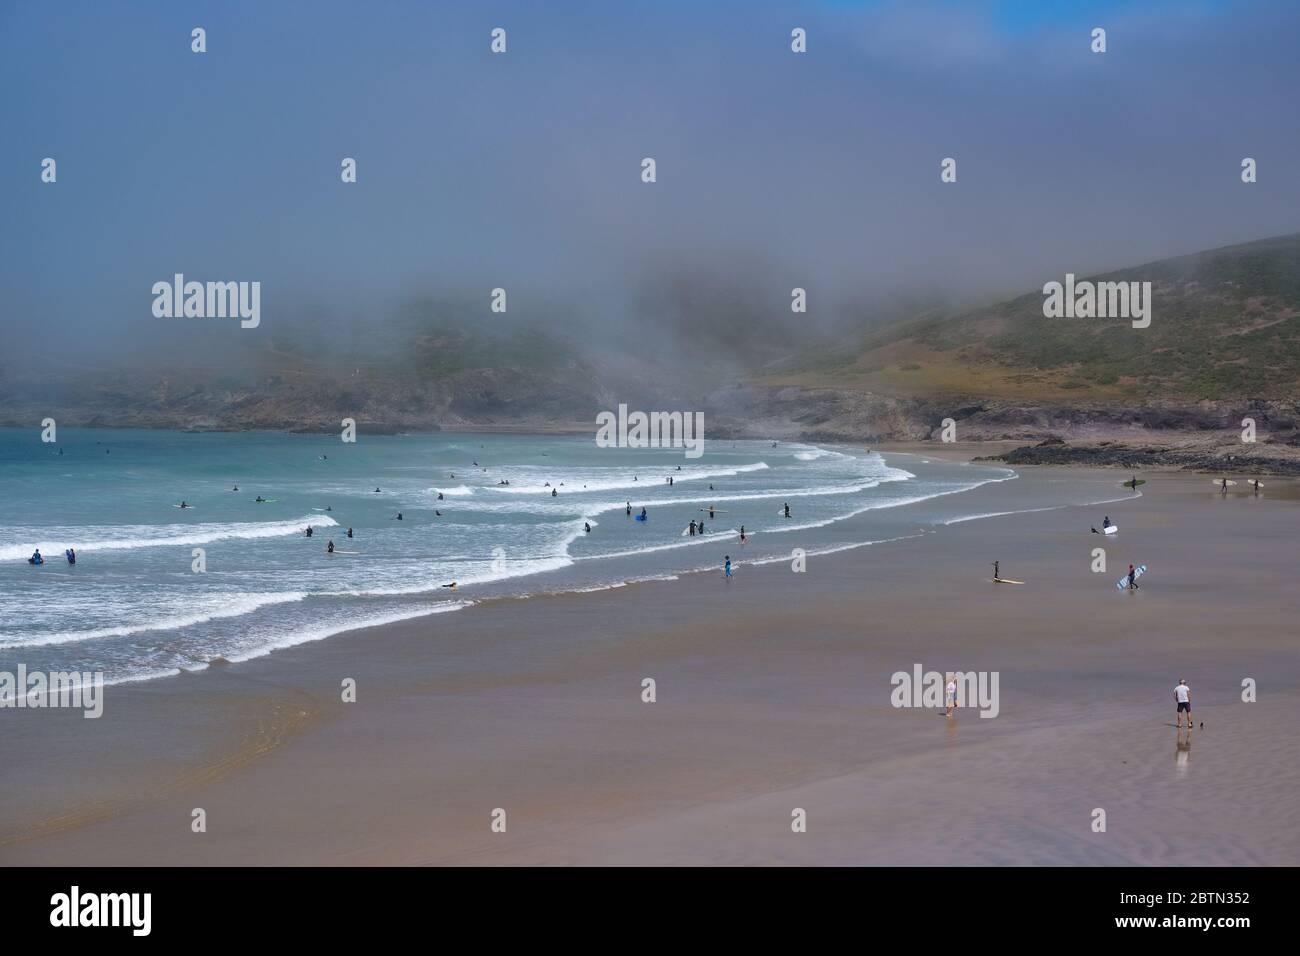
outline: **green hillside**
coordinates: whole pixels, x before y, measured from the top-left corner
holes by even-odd
[[[1189,399],[1288,398],[1300,395],[1300,235],[1288,235],[1161,261],[1099,276],[1077,276],[1097,281],[1151,281],[1153,307],[1151,327],[1136,330],[1124,319],[1044,318],[1044,295],[1039,290],[1002,303],[954,315],[919,317],[871,331],[854,347],[807,357],[766,379],[773,383],[861,387],[901,395],[955,393],[1025,398],[1097,400],[1152,397]],[[1063,281],[1066,270],[1043,281]]]

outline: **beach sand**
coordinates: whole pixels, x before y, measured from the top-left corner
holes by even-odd
[[[1300,792],[1291,730],[1300,718],[1299,593],[1293,581],[1300,510],[1292,484],[1272,478],[1263,497],[1215,494],[1206,476],[1146,473],[1140,499],[957,523],[913,539],[808,559],[806,574],[782,564],[749,567],[735,542],[736,578],[704,573],[593,593],[486,602],[463,611],[365,630],[180,677],[107,688],[104,717],[88,721],[75,711],[8,711],[1,716],[0,864],[786,864],[1295,865],[1300,862]],[[999,716],[891,706],[891,674],[924,669],[998,671]],[[1022,479],[989,489],[1012,508],[1019,483],[1065,481],[1079,470],[1022,469]],[[1192,686],[1196,731],[1176,732],[1172,689],[1181,676]],[[1130,560],[1150,567],[1137,594],[1114,589]],[[1106,511],[1122,528],[1117,541],[1088,533]],[[991,584],[992,559],[1023,587]],[[1108,571],[1092,573],[1092,549],[1105,546]],[[1241,702],[1244,678],[1258,681],[1258,702]],[[356,703],[339,700],[343,679],[356,679]],[[807,833],[791,832],[794,808],[806,810]],[[191,832],[193,808],[206,811],[206,833]],[[657,701],[641,702],[643,678],[655,679]],[[506,810],[507,832],[491,832],[494,809]],[[1093,832],[1094,808],[1105,810],[1106,832]]]

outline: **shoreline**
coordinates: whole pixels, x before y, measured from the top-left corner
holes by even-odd
[[[20,777],[0,800],[0,863],[293,863],[886,863],[966,862],[1293,864],[1300,858],[1297,830],[1273,826],[1299,815],[1292,770],[1283,766],[1243,797],[1240,776],[1283,751],[1287,719],[1300,713],[1300,669],[1285,633],[1297,604],[1275,559],[1290,544],[1278,523],[1294,503],[1270,499],[1221,502],[1184,475],[1111,511],[1153,567],[1139,595],[1115,595],[1085,569],[1092,541],[1079,506],[951,525],[913,539],[812,560],[802,576],[781,565],[746,567],[726,587],[705,573],[588,593],[532,596],[345,634],[174,679],[118,686],[99,721],[57,711],[11,725],[5,747],[12,766],[46,766],[38,782]],[[889,707],[888,675],[914,664],[1000,670],[1004,698],[997,720],[959,714],[954,722]],[[1191,758],[1167,738],[1165,697],[1179,675],[1190,678],[1205,729]],[[988,584],[981,565],[991,552],[1031,585],[1005,592]],[[1222,566],[1201,567],[1183,543],[1186,525],[1214,543]],[[1256,705],[1232,704],[1241,672],[1268,682]],[[1112,839],[1088,833],[1087,812],[1099,805],[1112,807]],[[808,805],[810,832],[791,839],[790,807]],[[511,814],[508,834],[491,834],[488,815],[499,806]],[[197,806],[209,813],[208,834],[190,834],[188,815]],[[357,703],[338,699],[344,677],[357,680]],[[656,679],[658,701],[641,703],[641,680]],[[1067,476],[1043,468],[1019,480],[1050,481]],[[1244,607],[1249,625],[1230,625]]]

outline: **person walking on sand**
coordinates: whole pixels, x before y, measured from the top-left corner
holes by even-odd
[[[1221,485],[1221,493],[1226,495],[1228,488],[1228,482],[1226,478],[1223,478]]]
[[[1130,590],[1136,590],[1140,588],[1136,583],[1136,571],[1134,565],[1130,563],[1128,571],[1128,581],[1127,588]]]
[[[729,580],[732,576],[732,563],[729,555],[726,555],[724,565],[724,577]]]
[[[1192,730],[1192,720],[1190,700],[1190,689],[1185,679],[1180,679],[1174,690],[1174,695],[1177,703],[1176,718],[1176,727],[1180,727],[1183,713],[1187,713],[1187,730]]]
[[[993,564],[994,570],[993,577],[995,581],[1000,580],[999,565],[999,561],[994,561]]]
[[[956,705],[957,684],[955,679],[955,675],[951,675],[945,687],[946,717],[952,718]]]

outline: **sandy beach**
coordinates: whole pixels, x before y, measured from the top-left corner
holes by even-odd
[[[1104,507],[1122,530],[1112,541],[1089,533],[1102,509],[1075,507],[950,524],[913,539],[810,558],[804,574],[785,564],[746,566],[741,552],[734,580],[707,573],[592,593],[487,601],[467,610],[357,631],[196,674],[110,688],[100,720],[71,711],[11,711],[4,720],[6,785],[0,793],[0,864],[362,864],[1295,865],[1300,862],[1300,795],[1289,729],[1300,717],[1300,664],[1294,628],[1300,601],[1293,578],[1300,504],[1290,482],[1270,479],[1263,495],[1216,495],[1206,475],[1145,473],[1144,495]],[[891,674],[922,668],[998,672],[999,715],[891,706]],[[1028,484],[1072,480],[1080,471],[1041,468],[984,490],[992,511],[1010,509]],[[1180,677],[1193,687],[1194,732],[1175,731],[1172,689]],[[1149,566],[1138,593],[1113,586],[1131,561]],[[991,560],[1021,586],[990,583]],[[1108,570],[1092,572],[1093,548],[1105,546]],[[1244,679],[1257,681],[1258,701],[1241,702]],[[344,679],[356,680],[356,702],[339,700]],[[807,832],[791,832],[795,808],[806,811]],[[206,812],[206,833],[191,831],[193,809]],[[656,701],[642,702],[643,679],[655,680]],[[1095,808],[1105,810],[1106,832],[1092,831]],[[491,830],[495,809],[505,810],[506,832]],[[1125,474],[1105,472],[1119,497]]]

